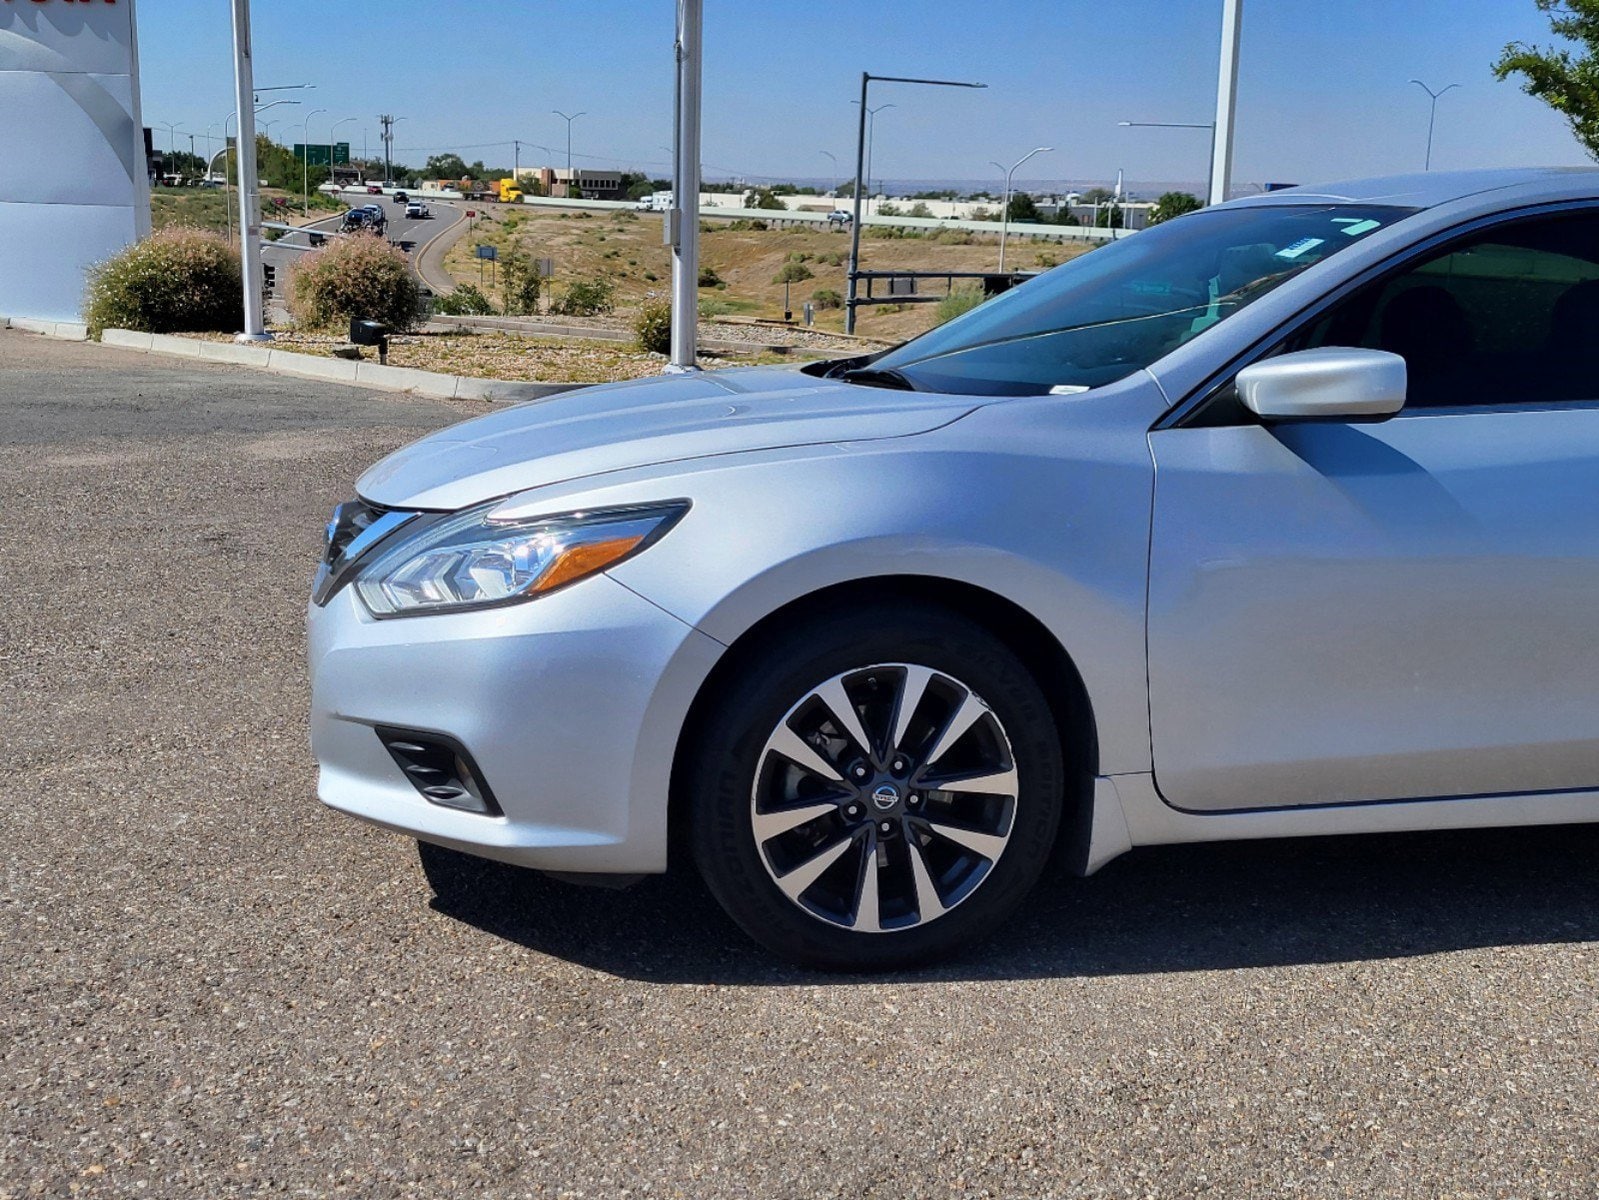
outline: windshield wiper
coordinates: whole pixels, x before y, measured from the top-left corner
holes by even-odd
[[[864,367],[846,371],[840,376],[845,382],[900,390],[915,391],[919,390],[907,375],[897,369]]]

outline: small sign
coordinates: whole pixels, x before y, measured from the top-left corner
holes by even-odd
[[[889,279],[889,295],[911,295],[916,293],[917,288],[915,279],[910,277],[897,277]]]
[[[497,261],[497,247],[487,244],[480,244],[476,246],[476,257],[482,260],[493,261]]]
[[[468,218],[475,218],[477,214],[475,210],[466,210],[465,215]]]
[[[553,257],[545,257],[535,260],[535,271],[538,276],[544,278],[549,278],[553,277]]]

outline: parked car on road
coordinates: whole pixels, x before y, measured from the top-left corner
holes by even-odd
[[[551,871],[615,877],[665,870],[674,847],[691,853],[714,895],[744,930],[776,952],[812,965],[880,969],[938,957],[1001,926],[1053,860],[1089,873],[1130,848],[1161,843],[1599,821],[1599,172],[1529,170],[1427,175],[1274,192],[1199,211],[1093,250],[893,350],[796,370],[749,368],[589,388],[463,422],[402,449],[368,471],[333,517],[309,612],[313,742],[326,804],[422,840],[429,871],[462,852]]]
[[[853,222],[853,214],[848,210],[836,209],[829,212],[827,219],[830,226],[836,226],[840,225],[847,226]]]

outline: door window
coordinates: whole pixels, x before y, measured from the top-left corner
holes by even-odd
[[[1472,236],[1353,294],[1284,347],[1355,346],[1392,351],[1406,358],[1408,374],[1407,410],[1443,407],[1529,405],[1599,400],[1599,215],[1582,213],[1523,220]]]

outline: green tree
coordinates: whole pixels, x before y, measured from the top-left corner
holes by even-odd
[[[1041,217],[1036,204],[1032,196],[1024,192],[1012,193],[1008,207],[1009,220],[1016,222],[1039,222]]]
[[[423,171],[426,177],[437,179],[458,179],[469,176],[468,166],[458,154],[448,153],[429,157],[426,162]]]
[[[758,187],[750,191],[745,195],[743,204],[744,208],[771,210],[783,210],[786,206],[772,187]]]
[[[1199,199],[1190,193],[1177,191],[1171,191],[1161,195],[1149,214],[1149,224],[1154,225],[1200,209],[1204,206]]]
[[[1593,158],[1599,159],[1599,0],[1533,0],[1539,11],[1548,17],[1552,33],[1574,45],[1549,49],[1518,42],[1508,44],[1492,69],[1500,81],[1519,74],[1524,92],[1545,102],[1566,118],[1575,136]]]

